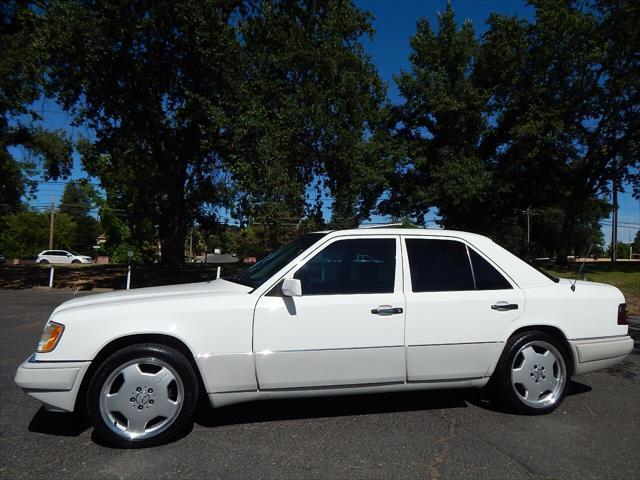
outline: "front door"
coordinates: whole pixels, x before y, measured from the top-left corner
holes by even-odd
[[[254,350],[256,361],[256,371],[260,389],[310,388],[405,382],[404,312],[399,237],[394,235],[374,235],[368,236],[337,237],[323,245],[286,276],[301,279],[302,297],[283,297],[278,286],[259,300],[256,307],[254,323]]]

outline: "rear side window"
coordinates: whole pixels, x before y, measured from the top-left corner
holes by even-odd
[[[412,288],[413,292],[455,291],[474,290],[474,282],[466,246],[458,241],[423,239],[406,239],[407,250],[411,276]]]
[[[294,277],[301,280],[303,295],[362,294],[387,293],[393,293],[395,280],[396,239],[352,239],[337,241],[329,245],[309,260],[295,273]]]
[[[496,270],[492,265],[471,248],[469,248],[470,257],[473,265],[473,271],[476,283],[476,289],[481,290],[489,290],[512,289],[511,284],[505,279],[503,275]]]

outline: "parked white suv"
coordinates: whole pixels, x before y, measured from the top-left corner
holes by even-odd
[[[623,294],[616,288],[605,284],[549,278],[485,237],[463,232],[417,229],[361,229],[307,234],[274,252],[238,276],[208,282],[138,289],[76,298],[57,307],[47,323],[35,354],[18,368],[14,382],[54,411],[87,411],[99,438],[122,447],[149,446],[171,440],[189,427],[199,394],[205,394],[214,407],[259,399],[446,388],[482,387],[492,382],[498,399],[515,411],[534,414],[551,412],[563,400],[570,377],[616,364],[632,351],[635,342],[629,337]],[[615,402],[614,390],[606,394]]]
[[[36,263],[41,264],[90,264],[94,262],[91,257],[79,255],[74,253],[62,250],[48,250],[37,254]]]

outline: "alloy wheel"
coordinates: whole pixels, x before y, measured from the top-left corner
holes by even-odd
[[[157,435],[168,428],[179,415],[184,401],[184,387],[181,378],[170,365],[160,359],[149,357],[132,360],[115,369],[103,384],[100,394],[100,413],[104,421],[113,432],[129,440],[139,440]]]
[[[522,346],[514,357],[511,367],[511,380],[512,386],[518,397],[525,404],[534,408],[546,408],[555,404],[560,400],[567,380],[566,365],[563,357],[556,347],[546,341],[534,340]]]

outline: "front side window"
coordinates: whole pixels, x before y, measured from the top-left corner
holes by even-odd
[[[272,252],[244,272],[232,277],[225,277],[226,280],[252,287],[257,288],[265,282],[299,255],[323,237],[327,233],[309,233],[302,236],[282,247]]]
[[[474,290],[474,281],[465,245],[458,241],[423,239],[407,239],[406,244],[411,275],[412,292],[456,291]]]
[[[303,295],[362,294],[393,293],[395,283],[396,239],[352,239],[335,241],[309,260],[295,273],[294,278],[301,280]]]

